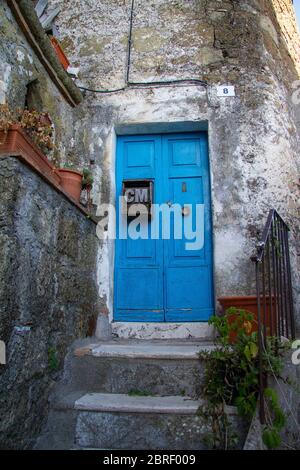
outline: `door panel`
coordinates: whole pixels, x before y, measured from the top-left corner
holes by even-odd
[[[187,134],[177,135],[168,135],[163,137],[163,153],[168,162],[165,173],[165,181],[168,181],[167,186],[172,202],[182,205],[187,204],[191,212],[183,216],[184,222],[191,225],[192,231],[196,231],[196,204],[204,204],[204,241],[203,247],[196,249],[187,249],[187,243],[194,241],[186,238],[184,232],[181,240],[174,239],[174,233],[169,242],[164,245],[164,271],[166,279],[165,296],[165,321],[191,321],[207,319],[212,313],[213,304],[212,287],[212,261],[210,211],[210,201],[208,159],[205,134],[201,133],[196,136]],[[201,230],[203,226],[201,221]]]
[[[207,271],[206,267],[193,267],[173,267],[168,270],[168,287],[167,308],[171,308],[173,309],[180,308],[184,309],[201,308],[206,307],[206,293],[209,288],[207,276]]]
[[[117,197],[121,195],[123,179],[154,179],[154,204],[168,203],[171,207],[170,216],[171,220],[170,239],[163,239],[161,227],[158,239],[116,239],[115,286],[115,320],[124,321],[206,321],[212,314],[213,308],[212,251],[210,201],[210,190],[207,141],[206,133],[176,134],[119,137],[117,148]],[[187,243],[194,242],[185,236],[181,223],[189,223],[194,232],[196,229],[196,204],[204,204],[204,245],[192,250],[187,249]],[[174,216],[171,210],[180,210],[185,204],[189,205],[188,210],[181,214],[180,223],[174,231]],[[127,224],[119,214],[119,205],[117,200],[117,230],[120,223],[126,228]],[[152,221],[148,221],[142,229],[150,231]],[[176,239],[179,233],[183,235],[181,239]]]
[[[139,142],[133,141],[135,142],[127,141],[125,144],[124,149],[125,153],[124,164],[124,168],[125,172],[131,173],[132,168],[136,179],[140,174],[144,174],[144,171],[149,171],[154,177],[154,168],[155,146],[155,141],[150,139],[145,139]]]
[[[196,204],[203,204],[203,200],[202,177],[189,178],[172,178],[170,181],[170,196],[172,201],[182,206],[187,205],[192,205],[192,208]],[[173,236],[170,242],[169,252],[170,256],[169,261],[171,265],[173,261],[178,262],[180,258],[183,259],[187,258],[204,257],[204,249],[196,250],[187,250],[185,245],[187,241],[184,236],[180,239],[176,239]],[[182,221],[190,221],[193,232],[196,229],[194,217],[190,214],[187,214]],[[182,228],[182,235],[184,235]]]
[[[164,321],[163,296],[163,257],[161,240],[141,239],[134,240],[129,237],[125,240],[117,238],[116,243],[115,280],[115,306],[114,319],[121,321],[136,321],[155,322]],[[117,199],[116,203],[117,213],[117,233],[121,223],[124,231],[128,233],[126,220],[119,213],[119,202],[118,198],[122,193],[122,181],[133,179],[154,179],[154,202],[159,202],[161,184],[159,180],[159,172],[157,168],[157,161],[161,161],[161,136],[129,136],[119,138],[117,145],[117,156],[116,173],[117,177],[116,188]],[[150,232],[150,222],[146,222],[147,227],[142,228]]]
[[[121,309],[134,309],[132,310],[140,309],[144,310],[151,309],[157,309],[161,308],[161,304],[159,284],[161,283],[158,270],[149,268],[140,268],[138,269],[120,269],[117,275],[117,283],[119,288],[122,293],[119,297],[117,307]]]

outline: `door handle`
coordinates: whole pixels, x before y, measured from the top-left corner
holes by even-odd
[[[190,214],[190,208],[185,206],[182,206],[182,216],[189,216]]]

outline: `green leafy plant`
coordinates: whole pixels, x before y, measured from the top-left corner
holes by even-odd
[[[19,108],[14,111],[10,109],[7,104],[0,104],[0,131],[7,133],[11,125],[15,124],[19,124],[30,138],[45,152],[46,152],[55,148],[53,141],[53,129],[51,120],[49,114],[45,112],[39,112],[36,110],[21,109]]]
[[[264,426],[262,436],[264,444],[270,449],[276,449],[281,443],[280,431],[282,430],[286,422],[286,418],[279,404],[278,398],[274,390],[269,388],[265,388],[264,395],[268,405],[268,409],[272,416],[268,416],[269,421],[269,425]]]
[[[64,169],[68,170],[72,170],[77,171],[75,165],[73,163],[65,162],[67,163],[63,164],[61,168]]]
[[[83,171],[82,188],[83,189],[85,189],[90,190],[92,187],[94,181],[93,178],[92,174],[90,170],[86,168],[84,168]]]
[[[226,450],[235,449],[238,441],[238,434],[234,430],[229,420],[224,403],[215,404],[208,402],[206,406],[199,408],[197,413],[211,430],[204,435],[203,440],[210,449]]]
[[[236,406],[240,415],[250,420],[256,409],[259,390],[259,383],[258,379],[259,373],[258,340],[257,332],[252,332],[252,327],[255,321],[252,313],[245,310],[229,308],[224,316],[213,316],[209,323],[214,326],[218,335],[216,341],[216,348],[212,351],[200,353],[200,358],[205,359],[205,368],[203,394],[207,401],[212,430],[215,435],[211,440],[221,448],[228,448],[228,422],[225,417],[225,405],[232,405]],[[285,347],[280,344],[277,338],[268,337],[262,359],[263,373],[266,377],[271,372],[279,376],[282,369],[282,351]],[[278,431],[279,417],[279,405],[275,406],[274,391],[272,395],[268,391],[267,396],[273,408],[274,420],[272,426]],[[276,437],[278,445],[278,432],[274,438],[274,431],[268,424],[264,431],[266,442],[276,444]]]

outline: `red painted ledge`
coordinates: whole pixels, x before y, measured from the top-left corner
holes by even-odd
[[[0,130],[0,156],[9,156],[17,158],[27,165],[47,182],[51,186],[87,217],[96,224],[98,223],[97,218],[88,213],[88,211],[79,203],[74,199],[61,187],[60,182],[61,180],[58,172],[54,166],[21,128],[18,124],[11,126],[6,135]]]

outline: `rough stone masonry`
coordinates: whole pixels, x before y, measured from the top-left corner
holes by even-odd
[[[68,348],[75,339],[93,334],[96,313],[99,308],[95,275],[95,252],[98,240],[95,234],[95,224],[16,158],[1,156],[0,163],[0,247],[1,253],[0,276],[0,337],[7,345],[7,365],[0,365],[0,405],[1,409],[0,432],[0,448],[27,448],[32,446],[32,436],[39,431],[40,426],[47,414],[48,406],[48,393],[58,377]]]
[[[0,338],[6,345],[6,365],[0,364],[0,449],[32,448],[33,436],[39,432],[41,424],[47,415],[49,391],[55,382],[63,365],[67,349],[74,340],[93,334],[99,308],[96,275],[96,256],[98,240],[95,231],[96,224],[65,197],[17,158],[1,154],[0,165]],[[7,103],[13,109],[27,105],[35,107],[40,111],[49,111],[55,126],[56,155],[51,156],[64,162],[66,158],[64,151],[72,152],[72,108],[56,87],[18,26],[6,2],[0,2],[0,103]],[[65,79],[80,99],[80,92],[65,72]]]
[[[129,68],[127,70],[128,40],[132,1],[128,0],[79,1],[50,0],[50,7],[60,7],[61,11],[56,21],[62,43],[73,65],[79,68],[80,84],[93,90],[124,89],[118,92],[105,94],[86,92],[86,101],[75,111],[74,134],[74,158],[94,161],[94,202],[115,202],[114,182],[115,134],[125,132],[130,124],[137,133],[145,131],[145,125],[150,123],[157,133],[164,123],[203,123],[208,127],[213,216],[215,296],[253,294],[253,267],[249,261],[259,231],[263,228],[269,208],[275,207],[291,227],[292,264],[296,304],[299,304],[299,136],[299,104],[292,102],[293,87],[298,79],[299,40],[290,1],[252,0],[135,0],[132,15],[132,44]],[[98,256],[99,285],[100,295],[105,302],[112,318],[113,274],[109,266],[113,265],[114,245],[104,241]],[[190,85],[126,87],[126,73],[130,82],[143,82],[195,78],[207,80],[208,88]],[[216,97],[216,85],[235,85],[236,97],[224,99]]]

